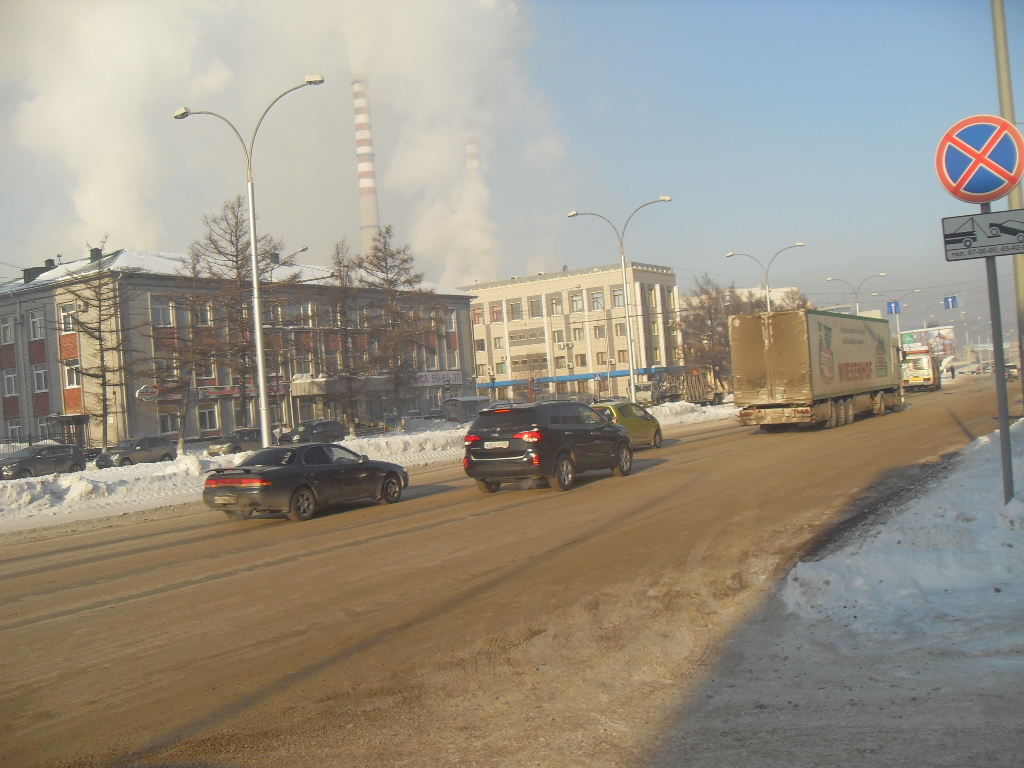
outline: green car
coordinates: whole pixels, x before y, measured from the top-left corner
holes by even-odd
[[[662,433],[661,426],[657,419],[642,407],[634,403],[624,400],[599,400],[592,404],[593,408],[601,414],[610,418],[613,422],[623,426],[628,430],[634,446],[641,445],[648,445],[654,448],[660,448],[662,444]]]

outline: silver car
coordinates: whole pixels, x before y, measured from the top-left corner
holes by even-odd
[[[177,450],[175,444],[163,437],[146,437],[123,440],[107,452],[101,453],[96,459],[96,468],[106,468],[114,466],[127,466],[139,463],[150,463],[162,461],[171,461],[177,458]]]
[[[232,431],[218,443],[209,446],[208,451],[210,455],[220,455],[238,453],[245,451],[259,450],[263,448],[261,429],[257,428],[245,428]]]

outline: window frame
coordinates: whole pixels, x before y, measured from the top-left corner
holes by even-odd
[[[65,389],[81,388],[82,384],[81,363],[79,357],[62,361],[63,372],[62,377]]]
[[[42,310],[28,310],[29,328],[29,340],[40,340],[45,338],[45,312]]]

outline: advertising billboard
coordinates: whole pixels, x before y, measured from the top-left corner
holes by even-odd
[[[955,339],[953,326],[937,326],[924,329],[901,331],[901,345],[905,351],[927,351],[934,355],[941,357],[955,356]]]

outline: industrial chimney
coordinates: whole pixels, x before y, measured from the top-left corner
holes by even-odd
[[[470,135],[467,139],[466,152],[467,170],[471,172],[480,172],[480,161],[479,148],[474,138]]]
[[[356,153],[360,201],[360,228],[364,255],[371,250],[374,237],[380,229],[379,213],[376,186],[374,153],[366,82],[360,76],[352,80],[356,137]]]

